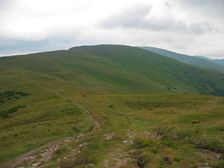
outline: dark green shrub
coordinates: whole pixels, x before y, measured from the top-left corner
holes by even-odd
[[[112,104],[108,105],[108,108],[113,108],[114,106],[115,105]]]
[[[21,109],[25,108],[25,106],[17,106],[12,108],[11,108],[6,111],[2,111],[0,112],[0,116],[2,119],[7,118],[8,118],[11,113],[14,113],[20,110]]]
[[[30,94],[21,91],[7,90],[8,91],[0,92],[0,104],[6,103],[8,101],[15,99],[20,99],[22,97],[27,96]]]

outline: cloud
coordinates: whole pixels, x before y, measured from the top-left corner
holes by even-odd
[[[64,49],[66,48],[66,41],[64,41],[60,40],[60,44],[58,40],[57,41],[50,39],[43,40],[39,41],[27,41],[19,39],[9,39],[5,40],[1,38],[0,41],[0,56],[5,56],[9,55],[22,54],[36,52],[41,52],[45,51],[54,50],[57,48],[57,50]]]
[[[150,13],[151,6],[150,5],[146,5],[140,4],[142,5],[138,5],[132,6],[127,9],[122,9],[123,11],[117,14],[114,14],[110,16],[105,19],[100,23],[98,24],[101,25],[103,27],[107,28],[122,27],[128,27],[139,26],[144,22],[144,18]]]
[[[50,35],[43,39],[34,39],[36,40],[24,38],[23,39],[15,37],[6,37],[0,36],[0,56],[12,55],[36,52],[40,52],[52,50],[58,50],[67,49],[72,46],[80,44],[82,37],[81,33],[78,31],[73,30],[72,32],[70,31],[62,33],[63,32],[57,32],[52,31]]]
[[[218,31],[218,29],[211,26],[212,25],[208,22],[204,22],[188,23],[182,20],[178,20],[174,18],[160,17],[150,17],[151,6],[149,5],[138,5],[134,6],[131,6],[131,8],[124,9],[123,11],[117,14],[117,13],[114,14],[106,18],[98,24],[102,27],[105,28],[126,28],[141,29],[157,31],[169,31],[185,33],[193,33],[198,34],[209,33],[214,31]],[[167,2],[166,5],[168,5]]]
[[[219,56],[223,55],[224,37],[223,0],[127,0],[115,0],[111,1],[99,0],[41,0],[0,0],[0,55],[4,55],[24,53],[44,51],[49,50],[66,49],[76,45],[97,44],[107,43],[133,45],[140,46],[152,46],[159,47],[193,55],[200,55]]]
[[[199,12],[199,11],[202,12],[207,15],[214,15],[219,17],[224,18],[224,1],[222,0],[181,0],[180,3],[185,7],[195,9]]]
[[[0,9],[3,9],[12,3],[13,0],[1,0],[0,3]]]

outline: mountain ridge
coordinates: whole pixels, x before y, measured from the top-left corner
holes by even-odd
[[[153,47],[140,47],[142,48],[152,52],[154,52],[161,55],[177,60],[181,62],[196,66],[203,68],[205,68],[219,71],[224,72],[224,66],[222,64],[218,64],[216,61],[206,57],[202,56],[191,56],[183,54],[182,54],[175,52],[164,49]]]
[[[222,79],[224,74],[220,74],[217,72],[203,69],[176,61],[172,59],[135,47],[120,45],[98,45],[94,46],[86,46],[74,47],[68,50],[55,51],[18,56],[14,57],[0,58],[0,68],[3,72],[7,69],[10,71],[16,68],[18,72],[21,71],[30,74],[43,75],[55,79],[59,79],[76,87],[80,87],[89,88],[89,90],[116,91],[118,90],[128,92],[150,92],[154,93],[167,92],[191,92],[207,94],[223,94],[222,83],[224,87],[224,84]],[[92,86],[100,85],[101,87],[92,87]]]

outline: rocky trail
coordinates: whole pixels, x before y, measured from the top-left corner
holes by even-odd
[[[98,121],[95,120],[95,118],[93,118],[93,126],[88,129],[85,133],[82,133],[75,137],[66,137],[62,139],[52,142],[49,143],[37,149],[35,149],[18,157],[11,161],[4,164],[0,165],[0,168],[41,168],[45,167],[52,158],[56,151],[65,146],[67,146],[73,142],[80,142],[75,149],[73,149],[73,152],[74,158],[76,154],[80,152],[81,149],[85,144],[81,142],[82,139],[89,136],[100,127]],[[89,111],[88,113],[91,115],[91,114]]]

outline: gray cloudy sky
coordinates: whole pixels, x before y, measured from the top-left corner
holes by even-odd
[[[143,46],[151,46],[163,48],[191,55],[203,55],[216,58],[224,58],[224,0],[0,0],[0,56],[9,55],[69,48],[77,45],[100,44],[104,43],[111,44],[121,44]]]

